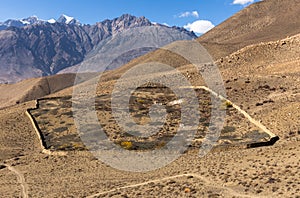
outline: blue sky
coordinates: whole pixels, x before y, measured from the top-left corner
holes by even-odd
[[[19,19],[34,15],[46,20],[53,18],[57,19],[62,14],[74,17],[83,23],[90,24],[107,19],[111,19],[119,16],[125,13],[131,14],[137,16],[144,16],[154,22],[165,23],[171,26],[184,26],[188,29],[198,30],[200,34],[202,30],[211,28],[210,26],[217,25],[245,7],[246,6],[259,0],[104,0],[25,0],[11,0],[7,1],[2,0],[0,10],[0,22],[10,18]]]

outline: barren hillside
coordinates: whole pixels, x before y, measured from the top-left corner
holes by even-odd
[[[197,40],[206,47],[215,58],[219,58],[230,54],[246,46],[262,42],[274,41],[282,39],[286,37],[298,34],[300,31],[300,0],[265,0],[254,4],[253,4],[244,9],[213,29],[202,36]]]
[[[0,109],[6,107],[21,103],[28,101],[37,99],[59,91],[69,87],[73,87],[76,74],[61,74],[52,76],[36,78],[25,80],[15,84],[0,84],[0,90],[1,94],[0,99]]]

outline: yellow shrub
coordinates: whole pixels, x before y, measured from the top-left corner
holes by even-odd
[[[233,106],[231,102],[230,101],[226,101],[225,104],[225,105],[227,108],[231,108]]]
[[[165,146],[166,144],[166,142],[162,141],[158,143],[156,147],[158,149],[159,149]]]
[[[140,103],[145,103],[145,100],[139,98],[138,100],[137,98],[137,102]]]
[[[83,144],[76,142],[74,142],[72,146],[74,149],[80,149],[84,147]]]
[[[226,100],[224,101],[223,102],[223,103],[220,108],[222,109],[220,110],[225,110],[230,108],[233,107],[232,103],[230,101]]]
[[[123,141],[125,142],[121,142],[120,146],[121,144],[121,148],[122,147],[125,149],[129,150],[132,149],[133,145],[132,142],[128,141]]]

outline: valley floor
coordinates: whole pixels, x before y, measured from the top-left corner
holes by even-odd
[[[26,109],[33,106],[33,101],[7,109],[1,110],[1,139],[0,193],[1,197],[58,197],[150,197],[160,196],[165,197],[173,196],[184,197],[299,197],[300,191],[300,181],[298,175],[300,171],[300,142],[299,135],[289,139],[283,139],[271,147],[264,147],[252,149],[215,151],[202,158],[198,156],[198,150],[191,150],[169,165],[158,170],[145,173],[133,173],[119,171],[108,166],[97,160],[88,152],[70,152],[65,156],[50,156],[41,152],[39,141],[28,118],[24,113]]]

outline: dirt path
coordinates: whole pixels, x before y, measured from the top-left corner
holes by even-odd
[[[93,198],[113,192],[125,189],[133,188],[142,186],[154,183],[158,183],[164,181],[170,180],[171,179],[175,179],[183,177],[188,177],[192,176],[193,177],[201,180],[206,183],[207,186],[215,188],[226,191],[228,196],[233,197],[253,198],[257,197],[264,198],[264,196],[258,196],[251,194],[243,194],[238,192],[234,190],[229,187],[221,186],[220,185],[218,186],[204,177],[200,175],[191,173],[192,174],[183,174],[167,177],[154,180],[148,180],[150,181],[130,185],[117,188],[107,191],[98,193],[93,195],[87,196],[87,198]]]
[[[21,173],[13,167],[9,165],[5,164],[3,164],[4,166],[8,168],[8,170],[12,171],[17,177],[18,184],[19,182],[21,187],[21,192],[22,198],[28,198],[28,187],[26,183],[25,179],[22,173]]]

